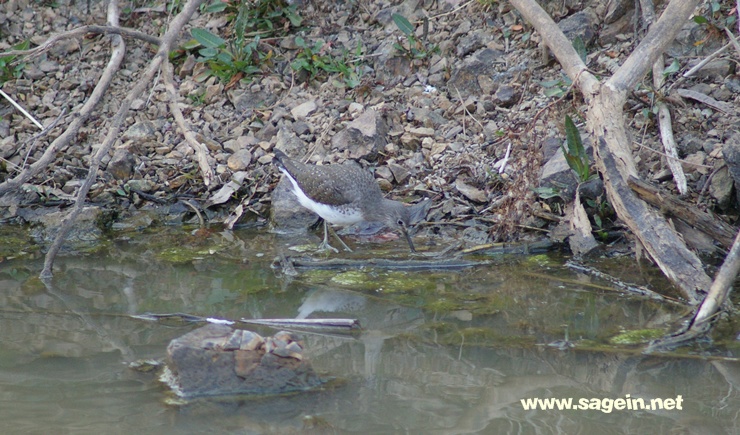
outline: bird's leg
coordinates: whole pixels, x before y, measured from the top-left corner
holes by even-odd
[[[328,224],[325,219],[324,221],[324,236],[323,241],[319,244],[318,249],[320,251],[331,250],[338,254],[339,250],[335,248],[330,245],[328,241]]]
[[[340,242],[344,248],[347,252],[352,252],[352,251],[345,243],[341,238],[336,232],[333,228],[330,227],[329,229],[333,234]]]

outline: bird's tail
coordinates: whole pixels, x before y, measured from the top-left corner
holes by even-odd
[[[273,150],[274,156],[273,160],[272,162],[282,171],[286,169],[283,161],[287,158],[288,158],[286,154],[282,151],[276,148]]]

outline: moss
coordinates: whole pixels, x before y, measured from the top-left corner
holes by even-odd
[[[208,248],[193,249],[193,247],[183,246],[174,246],[161,251],[156,255],[158,259],[173,263],[185,263],[193,261],[193,260],[202,259],[211,255],[216,252],[214,249]]]
[[[336,272],[332,270],[312,269],[304,271],[300,274],[300,279],[303,283],[308,284],[323,284],[328,282],[336,276]]]
[[[665,331],[658,329],[643,329],[641,330],[628,331],[613,337],[608,341],[612,344],[617,345],[629,345],[645,343],[663,336]]]
[[[11,225],[2,225],[0,228],[0,262],[16,259],[29,259],[38,258],[41,254],[39,246],[32,243],[27,227]]]
[[[361,287],[359,288],[368,287],[368,275],[366,272],[358,271],[347,271],[338,274],[331,278],[331,282],[339,285],[346,286],[354,288]]]

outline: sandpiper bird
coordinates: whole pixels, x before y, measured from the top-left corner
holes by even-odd
[[[408,228],[423,217],[429,204],[425,203],[415,206],[406,206],[401,202],[385,199],[376,181],[371,173],[354,164],[309,165],[294,161],[280,150],[274,149],[275,157],[273,161],[281,172],[287,177],[291,184],[293,192],[302,206],[312,211],[324,219],[324,238],[318,249],[339,251],[328,244],[328,223],[345,226],[364,221],[369,222],[381,222],[392,229],[400,231],[406,239],[412,252],[415,250]],[[339,238],[346,250],[352,250]]]

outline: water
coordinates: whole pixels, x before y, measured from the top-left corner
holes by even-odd
[[[392,272],[381,270],[306,273],[289,280],[270,267],[276,249],[287,242],[263,232],[193,234],[181,228],[168,228],[152,234],[118,234],[100,253],[59,257],[52,286],[47,287],[37,279],[42,259],[8,259],[0,264],[0,417],[3,433],[223,433],[246,434],[320,433],[503,433],[526,434],[575,433],[740,433],[740,364],[731,361],[641,355],[638,348],[612,346],[608,340],[621,332],[642,329],[666,330],[686,312],[680,306],[625,296],[603,283],[565,269],[557,256],[497,258],[489,265],[452,272]],[[167,342],[197,327],[141,321],[128,314],[179,312],[232,319],[244,318],[357,317],[365,328],[358,336],[301,334],[315,370],[337,377],[337,383],[318,391],[277,397],[197,400],[182,406],[168,404],[166,389],[156,381],[156,375],[130,370],[129,361],[164,358]],[[682,400],[682,410],[607,410],[608,400],[628,398]],[[525,410],[521,401],[535,398],[582,399],[600,406],[602,410]],[[656,271],[630,272],[631,262],[610,262],[609,267],[635,281],[662,284]],[[738,345],[706,348],[708,354],[738,357]],[[407,250],[399,240],[381,255],[404,258]],[[562,351],[547,345],[567,337],[579,348]],[[257,329],[261,334],[273,334],[271,329]]]

